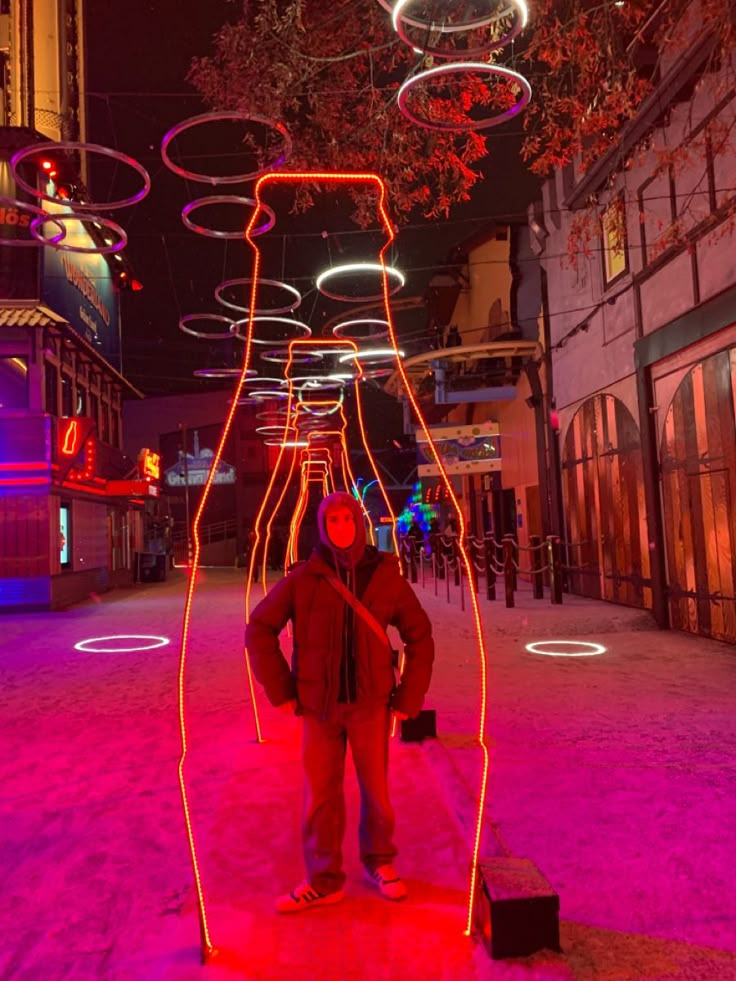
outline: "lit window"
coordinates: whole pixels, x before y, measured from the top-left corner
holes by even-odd
[[[28,408],[28,366],[27,359],[23,357],[4,356],[0,358],[0,409],[21,409]]]
[[[628,262],[625,219],[625,210],[623,197],[617,197],[606,208],[601,217],[604,284],[607,288],[615,280],[628,271]]]

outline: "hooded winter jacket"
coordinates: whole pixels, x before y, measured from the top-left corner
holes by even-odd
[[[326,579],[337,574],[316,549],[307,561],[298,565],[276,584],[252,612],[246,628],[245,642],[255,675],[272,704],[278,705],[296,697],[300,711],[326,718],[338,698],[346,603]],[[353,641],[356,665],[357,701],[365,703],[386,704],[411,717],[419,713],[430,682],[434,653],[431,624],[411,587],[401,575],[397,558],[367,545],[356,565],[358,576],[365,562],[376,565],[360,599],[383,627],[392,625],[396,627],[405,646],[405,665],[400,684],[396,688],[393,655],[387,639],[384,643],[358,614],[353,617]],[[290,619],[293,623],[293,647],[290,667],[280,648],[279,635]]]

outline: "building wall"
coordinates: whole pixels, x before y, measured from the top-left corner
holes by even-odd
[[[599,218],[616,199],[623,202],[627,268],[615,279],[605,282],[606,243],[599,235],[595,213],[586,252],[580,251],[573,266],[568,257],[573,225],[582,215],[564,206],[583,175],[575,163],[554,174],[543,186],[544,238],[541,259],[546,273],[554,386],[562,444],[578,411],[598,395],[612,395],[626,406],[638,429],[643,426],[641,482],[652,473],[644,532],[649,548],[656,547],[660,513],[668,528],[671,504],[662,498],[660,473],[664,428],[674,398],[692,370],[700,371],[705,358],[736,344],[736,326],[707,321],[715,301],[727,303],[736,278],[734,231],[718,209],[728,207],[736,188],[736,156],[732,151],[736,125],[736,91],[723,85],[725,76],[707,74],[695,83],[693,97],[672,107],[645,150],[630,153],[625,165],[601,184],[593,198]],[[637,353],[649,338],[654,344],[645,350],[676,352],[660,360],[640,362],[637,375]],[[727,380],[721,381],[718,412],[724,419],[730,411]],[[690,425],[707,446],[708,420],[694,417]],[[654,451],[646,437],[650,418],[655,426]],[[653,404],[639,402],[651,381]],[[690,616],[696,633],[707,618]],[[695,564],[702,559],[695,553],[687,560]],[[661,542],[665,553],[675,545]],[[697,551],[699,544],[694,538],[689,546]],[[601,527],[600,515],[590,524]]]

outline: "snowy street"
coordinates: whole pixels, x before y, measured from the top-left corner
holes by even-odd
[[[272,913],[273,896],[301,882],[299,720],[274,711],[258,692],[264,743],[256,742],[242,647],[244,602],[242,571],[205,569],[196,594],[186,678],[190,748],[186,771],[210,932],[219,956],[204,969],[200,964],[196,902],[177,779],[180,745],[177,708],[177,677],[185,580],[179,570],[167,582],[118,591],[64,612],[5,616],[0,620],[1,978],[21,979],[147,978],[379,979],[570,978],[591,979],[736,979],[736,652],[731,646],[683,634],[653,630],[647,613],[565,595],[560,608],[520,590],[515,610],[479,597],[489,648],[489,737],[491,766],[482,855],[505,854],[531,859],[559,894],[563,953],[542,952],[526,960],[492,962],[483,947],[463,936],[476,795],[482,757],[476,743],[479,673],[471,618],[453,587],[450,604],[430,580],[415,587],[435,626],[438,659],[426,707],[437,709],[438,741],[392,744],[391,778],[397,818],[398,866],[411,891],[405,904],[390,905],[363,879],[357,855],[357,785],[349,768],[345,902],[289,918]],[[169,638],[169,644],[143,653],[85,653],[73,649],[83,639],[115,634],[151,634]],[[526,652],[527,642],[563,638],[601,643],[607,651],[596,657],[552,657]]]

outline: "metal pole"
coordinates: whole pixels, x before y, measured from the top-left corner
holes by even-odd
[[[185,513],[186,533],[187,555],[187,566],[190,567],[192,557],[190,535],[190,505],[189,494],[188,471],[188,451],[187,428],[185,424],[180,423],[179,426],[182,433],[183,447],[184,480],[185,482]]]

